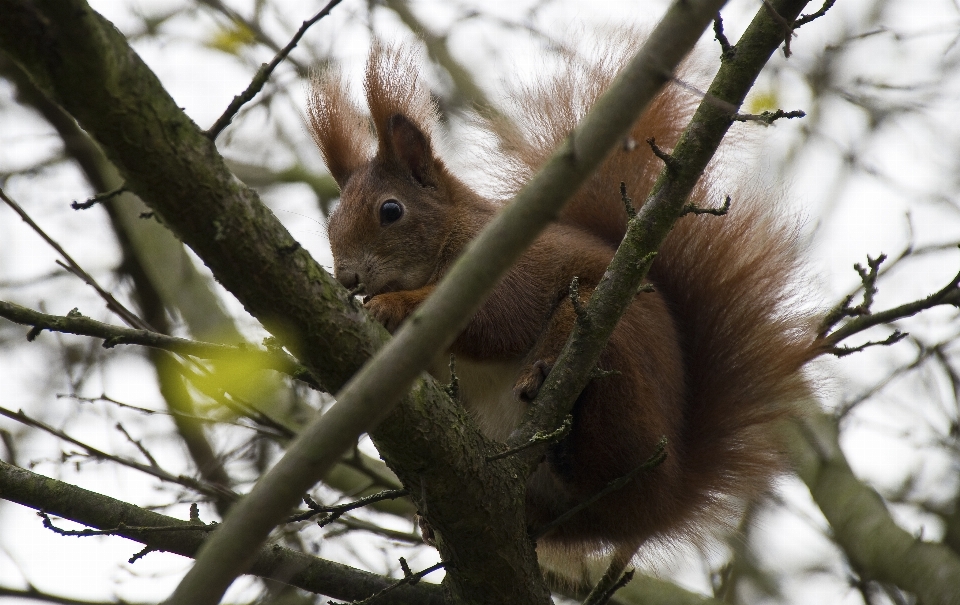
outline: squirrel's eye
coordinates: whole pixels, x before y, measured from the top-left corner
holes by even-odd
[[[385,226],[395,222],[401,218],[404,210],[402,205],[396,199],[388,199],[381,205],[379,214],[381,225]]]

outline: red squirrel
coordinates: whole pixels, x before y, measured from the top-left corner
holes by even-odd
[[[642,543],[702,539],[706,528],[731,521],[739,505],[762,494],[783,465],[772,427],[810,390],[801,368],[813,355],[814,322],[793,304],[799,263],[796,226],[782,218],[766,197],[738,196],[727,216],[682,216],[661,249],[649,273],[650,287],[639,293],[619,323],[601,357],[599,367],[612,373],[593,380],[576,400],[570,435],[552,447],[527,483],[527,514],[530,528],[541,527],[643,463],[667,437],[665,462],[585,509],[541,538],[537,546],[576,552],[608,550],[631,556]],[[316,80],[309,102],[310,127],[329,169],[341,189],[341,198],[327,225],[337,279],[347,288],[363,290],[367,310],[392,331],[428,296],[456,258],[506,202],[481,196],[451,172],[435,150],[436,108],[419,76],[415,52],[376,44],[366,67],[365,88],[369,119],[352,102],[339,72],[329,72]],[[648,147],[627,144],[615,150],[505,277],[441,360],[454,353],[461,400],[490,439],[505,440],[517,425],[571,331],[576,316],[568,294],[574,276],[584,303],[603,275],[626,230],[628,217],[619,193],[622,181],[633,199],[644,199],[662,165]],[[534,173],[610,82],[619,63],[608,58],[596,65],[575,67],[519,96],[508,125],[491,124],[500,151],[486,168],[502,183],[507,199]],[[673,146],[692,108],[691,93],[669,85],[631,129],[630,139]],[[693,197],[703,206],[712,199],[709,174]]]

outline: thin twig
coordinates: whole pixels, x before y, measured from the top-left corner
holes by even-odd
[[[663,462],[667,455],[665,449],[668,441],[664,436],[658,443],[654,454],[638,466],[624,475],[608,483],[604,488],[550,522],[535,530],[531,535],[532,540],[537,540],[551,530],[561,525],[569,519],[607,495],[624,487],[640,473],[654,468]]]
[[[424,577],[432,572],[445,567],[445,563],[440,562],[417,573],[412,573],[404,558],[399,557],[401,567],[404,572],[404,577],[393,584],[387,587],[367,598],[359,601],[353,601],[351,605],[369,605],[382,596],[404,585],[412,585],[416,584]],[[327,602],[331,605],[347,605],[332,600]]]
[[[734,115],[733,120],[742,122],[753,121],[758,122],[766,126],[772,125],[776,120],[785,118],[786,119],[802,118],[806,116],[805,112],[801,110],[786,111],[781,109],[773,111],[764,111],[759,114],[742,114],[738,113]]]
[[[720,13],[718,11],[713,23],[713,27],[715,38],[721,46],[721,60],[728,60],[734,58],[736,54],[736,47],[731,45],[724,32],[723,27],[723,21]]]
[[[95,205],[109,200],[116,196],[128,191],[125,183],[119,187],[110,191],[97,194],[89,198],[83,202],[73,201],[70,206],[75,210],[83,210],[91,208]]]
[[[141,452],[148,461],[151,467],[156,468],[160,468],[156,460],[149,452],[143,444],[141,440],[134,439],[127,431],[120,422],[117,422],[115,426],[127,439],[132,444]]]
[[[184,486],[197,492],[216,499],[226,499],[233,501],[239,499],[239,495],[225,487],[211,484],[183,475],[174,475],[160,468],[144,464],[104,452],[72,437],[65,433],[27,415],[22,411],[14,412],[0,405],[0,415],[4,416],[26,425],[35,427],[83,449],[89,455],[95,458],[111,461],[145,473],[164,481]]]
[[[119,302],[108,292],[101,287],[89,274],[85,272],[59,244],[42,230],[39,226],[23,209],[19,204],[7,196],[1,187],[0,189],[0,198],[18,214],[21,218],[25,222],[52,247],[57,251],[66,262],[66,265],[59,264],[94,288],[106,303],[109,309],[115,313],[128,325],[135,328],[154,331],[146,322]]]
[[[117,605],[117,601],[113,600],[109,601],[89,601],[74,599],[63,597],[40,591],[32,585],[28,585],[25,589],[17,589],[0,586],[0,598],[6,597],[10,597],[18,599],[31,599],[37,601],[41,601],[58,605]],[[135,605],[134,603],[125,601],[123,605]],[[147,605],[146,602],[141,605]]]
[[[572,416],[568,415],[564,420],[559,428],[549,433],[537,432],[532,438],[522,445],[504,451],[497,454],[486,457],[486,461],[490,462],[511,456],[534,446],[546,443],[558,442],[568,434],[572,426]]]
[[[615,593],[631,581],[635,574],[635,570],[631,569],[623,573],[624,563],[617,561],[615,557],[607,571],[601,579],[585,599],[582,605],[604,605],[609,602]]]
[[[589,320],[580,297],[579,286],[579,278],[575,275],[572,279],[568,289],[568,295],[577,320],[582,326],[587,327],[589,324]]]
[[[679,161],[671,155],[660,148],[656,143],[654,137],[650,137],[646,141],[655,155],[662,161],[663,161],[666,167],[669,171],[678,172],[681,167]]]
[[[334,522],[342,526],[343,528],[329,531],[326,535],[327,539],[343,533],[356,530],[365,531],[379,535],[390,540],[414,544],[423,544],[423,539],[416,533],[389,529],[369,522],[351,517],[341,517]]]
[[[43,526],[61,536],[76,537],[86,537],[110,535],[123,535],[130,532],[135,532],[144,534],[151,533],[188,531],[214,531],[218,524],[214,522],[208,525],[204,524],[186,524],[179,526],[128,526],[122,523],[114,528],[102,530],[97,530],[88,528],[81,530],[64,530],[53,525],[52,521],[45,511],[37,511],[37,515],[43,519]]]
[[[380,501],[389,500],[407,496],[409,492],[403,488],[398,490],[385,490],[359,499],[353,502],[332,506],[322,506],[308,496],[304,496],[304,501],[310,510],[292,515],[287,519],[288,523],[304,521],[321,514],[327,514],[318,524],[322,527],[336,520],[345,513]]]
[[[941,305],[948,304],[960,308],[960,272],[949,283],[940,290],[923,299],[904,304],[878,313],[863,315],[851,320],[830,334],[822,336],[818,339],[828,350],[836,348],[839,343],[851,335],[861,332],[871,327],[882,324],[888,324],[897,320],[912,316],[924,310]]]
[[[821,8],[816,12],[809,15],[803,15],[794,22],[793,29],[794,31],[804,25],[825,15],[826,12],[835,5],[836,0],[826,0]]]
[[[627,195],[626,183],[621,180],[620,187],[621,200],[624,205],[628,218],[628,219],[632,219],[636,217],[636,210],[634,207],[632,198]]]
[[[75,309],[64,316],[45,314],[0,299],[0,316],[18,324],[34,326],[28,335],[28,341],[36,338],[42,330],[95,337],[104,339],[103,347],[108,349],[121,344],[134,344],[163,350],[178,354],[212,360],[242,360],[251,362],[260,368],[278,371],[303,382],[316,389],[322,388],[312,374],[292,357],[281,349],[266,351],[250,346],[232,346],[193,340],[170,336],[149,329],[127,328],[99,322],[83,315]]]
[[[899,342],[908,336],[899,330],[895,330],[892,334],[885,339],[880,341],[870,341],[854,347],[838,346],[828,349],[828,352],[839,358],[855,353],[860,352],[868,348],[876,346],[888,346]]]
[[[876,258],[867,257],[868,269],[857,263],[853,266],[862,280],[859,288],[845,297],[840,303],[827,313],[821,323],[820,336],[824,336],[845,317],[855,317],[869,314],[875,297],[878,291],[876,283],[881,273],[879,269],[888,256],[881,254]],[[864,293],[862,303],[854,307],[851,303],[856,293],[862,289]]]
[[[444,388],[450,398],[454,401],[460,401],[459,379],[456,372],[456,359],[454,354],[451,354],[449,361],[450,383]]]
[[[790,43],[792,38],[795,34],[791,25],[775,8],[769,0],[762,0],[765,7],[775,22],[783,29],[784,35],[784,56],[788,58],[791,56],[792,52],[790,48]]]
[[[689,203],[683,206],[682,215],[690,214],[699,215],[708,214],[716,216],[722,216],[727,214],[730,208],[732,202],[731,198],[728,194],[725,198],[724,204],[719,208],[702,208],[693,203]]]
[[[235,96],[226,110],[210,128],[205,133],[211,140],[215,140],[219,135],[231,122],[233,118],[243,105],[255,97],[257,93],[261,90],[269,78],[273,70],[279,65],[296,46],[309,27],[327,15],[342,0],[331,0],[324,8],[310,19],[303,22],[300,28],[287,45],[278,52],[270,63],[262,65],[247,88],[239,95]]]

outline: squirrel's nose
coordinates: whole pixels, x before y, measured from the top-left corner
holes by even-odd
[[[355,271],[338,268],[335,271],[335,277],[343,286],[349,289],[355,288],[359,282],[359,276]]]

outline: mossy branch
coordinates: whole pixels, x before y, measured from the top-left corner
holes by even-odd
[[[11,465],[0,460],[0,491],[5,499],[103,531],[126,538],[147,546],[153,550],[169,552],[188,557],[195,557],[208,531],[198,531],[195,523],[172,518]],[[394,584],[394,579],[381,576],[291,550],[276,544],[258,550],[254,555],[249,573],[266,578],[272,578],[311,592],[346,600],[357,600],[366,598]],[[440,604],[444,602],[439,586],[423,583],[404,587],[378,601],[380,605]]]
[[[948,546],[923,541],[900,527],[891,516],[880,495],[857,479],[844,456],[838,440],[839,433],[836,421],[824,414],[816,414],[802,421],[786,424],[783,428],[795,468],[831,526],[833,537],[855,568],[872,580],[891,583],[916,595],[921,604],[960,605],[960,558]]]

